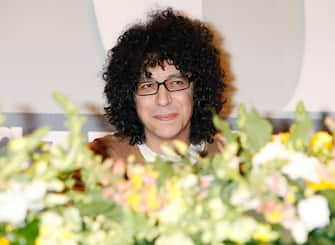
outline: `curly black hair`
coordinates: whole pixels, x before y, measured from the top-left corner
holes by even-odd
[[[105,109],[107,119],[117,129],[117,135],[130,138],[129,144],[142,144],[145,140],[144,127],[137,114],[134,98],[135,89],[141,74],[148,66],[162,65],[166,61],[172,64],[183,74],[190,74],[189,80],[194,83],[193,96],[193,112],[191,120],[190,143],[197,144],[204,140],[211,143],[216,130],[212,121],[212,112],[219,113],[223,107],[224,72],[220,63],[220,57],[219,50],[214,46],[213,33],[207,25],[198,20],[193,20],[169,8],[164,10],[152,13],[148,22],[144,24],[137,24],[132,26],[119,37],[117,43],[108,53],[108,60],[102,77],[106,82],[104,92],[108,103]]]

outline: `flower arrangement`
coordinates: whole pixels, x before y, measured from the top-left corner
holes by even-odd
[[[18,244],[57,245],[84,244],[181,244],[185,245],[198,244],[331,244],[335,239],[335,184],[334,121],[327,119],[331,134],[324,131],[314,132],[311,120],[302,103],[298,103],[295,123],[291,125],[289,132],[272,135],[272,126],[254,110],[248,111],[242,104],[239,108],[238,131],[233,132],[227,122],[214,115],[214,123],[222,134],[218,135],[224,146],[219,152],[209,157],[191,156],[186,145],[177,141],[168,147],[164,146],[165,152],[179,160],[169,162],[158,157],[154,163],[140,164],[130,155],[127,164],[109,159],[103,161],[89,150],[80,131],[84,123],[73,104],[60,94],[55,94],[56,99],[67,113],[69,134],[65,145],[48,145],[40,142],[48,129],[42,128],[30,135],[10,142],[0,156],[0,245]],[[190,159],[195,157],[197,163],[192,165]]]

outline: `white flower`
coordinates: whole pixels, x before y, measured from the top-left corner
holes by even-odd
[[[231,225],[228,221],[224,220],[220,220],[222,221],[217,222],[215,228],[215,237],[217,241],[221,241],[226,239],[228,238],[231,227]],[[211,241],[210,237],[208,237],[207,242],[208,243]]]
[[[66,214],[59,214],[52,211],[47,211],[49,212],[42,213],[40,226],[38,238],[37,237],[38,242],[36,243],[43,245],[74,245],[78,244],[79,240],[79,236],[77,232],[78,230],[74,231],[70,229],[74,226],[68,224],[74,221]],[[77,211],[69,209],[70,212]]]
[[[75,208],[71,207],[64,210],[64,218],[67,222],[66,226],[69,230],[79,232],[81,228],[82,222],[82,221],[79,210]],[[98,219],[100,216],[97,217],[97,218]],[[102,217],[104,217],[103,215]]]
[[[183,187],[187,189],[194,187],[198,182],[198,180],[197,176],[193,174],[190,174],[188,175],[184,178],[183,179],[181,184],[182,186]]]
[[[194,244],[191,238],[183,233],[181,232],[174,232],[174,233],[167,235],[160,236],[155,243],[155,244],[160,245],[169,245],[173,244],[180,245],[192,245]]]
[[[52,180],[47,183],[47,190],[53,192],[62,192],[64,190],[65,186],[64,182],[63,182],[60,180],[54,179],[56,180]]]
[[[47,187],[46,184],[40,181],[35,181],[30,184],[29,184],[24,188],[23,193],[24,199],[25,199],[28,206],[28,209],[34,211],[38,211],[44,208],[44,205],[43,200],[45,195],[47,191]]]
[[[309,157],[304,153],[288,151],[284,145],[278,142],[271,142],[263,147],[253,158],[253,168],[256,172],[262,165],[277,159],[287,159],[288,163],[282,168],[282,172],[288,175],[291,179],[295,179],[302,178],[309,181],[315,182],[319,182],[319,177],[316,170],[321,163],[317,159],[313,157]]]
[[[256,230],[257,224],[255,220],[249,217],[241,217],[234,222],[230,225],[229,232],[228,236],[231,240],[240,244],[244,244],[245,243],[251,239],[254,232]]]
[[[223,202],[219,197],[215,197],[209,201],[208,205],[211,217],[212,217],[215,219],[220,219],[224,217],[228,211],[226,206]]]
[[[38,161],[35,165],[36,170],[36,174],[40,176],[44,174],[48,169],[48,163],[45,161]]]
[[[248,187],[244,185],[241,185],[233,192],[230,200],[231,204],[235,205],[239,205],[243,206],[246,210],[253,210],[257,208],[260,204],[260,200],[257,198],[252,196],[252,195]]]
[[[229,167],[235,170],[239,170],[239,166],[240,162],[241,161],[239,157],[234,157],[228,164]]]
[[[10,189],[5,192],[0,192],[0,222],[8,222],[17,225],[22,224],[24,221],[28,211],[38,211],[44,208],[43,200],[46,193],[46,186],[43,182],[39,181],[34,181],[34,182],[27,184],[24,186],[13,181],[10,185]]]
[[[17,189],[13,190],[9,190],[5,192],[0,192],[0,223],[3,222],[7,222],[11,223],[15,225],[19,225],[23,223],[26,216],[27,212],[28,209],[27,204],[23,196],[21,191]]]
[[[291,233],[294,240],[297,244],[301,244],[306,242],[307,241],[308,233],[306,227],[301,221],[297,221],[290,227]]]
[[[320,164],[320,163],[317,159],[313,157],[309,157],[306,155],[302,153],[290,152],[290,154],[288,154],[288,158],[290,159],[290,163],[284,166],[282,170],[282,172],[288,175],[291,179],[295,179],[302,178],[309,181],[315,182],[319,182],[320,177],[319,177],[317,173],[317,169]]]
[[[45,201],[46,205],[51,207],[52,206],[62,205],[66,204],[69,200],[69,197],[64,194],[52,193],[51,193],[46,196]]]
[[[238,205],[247,204],[251,197],[251,193],[247,186],[243,185],[241,185],[232,193],[231,200],[230,200],[233,205]]]
[[[184,201],[180,198],[178,198],[174,200],[170,204],[166,206],[158,213],[158,217],[162,223],[163,224],[177,224],[180,220],[185,210],[185,205]]]
[[[288,185],[287,181],[284,176],[278,173],[274,174],[275,175],[265,177],[265,182],[268,187],[274,193],[282,197],[284,197],[286,194],[288,190]]]
[[[41,217],[42,222],[40,222],[44,225],[47,225],[54,228],[58,227],[62,225],[63,221],[61,216],[55,212],[50,211],[42,214]]]
[[[328,206],[328,202],[323,196],[317,195],[310,197],[299,202],[298,205],[298,214],[300,218],[306,226],[307,230],[310,231],[316,228],[320,228],[325,226],[329,224],[330,220],[329,215],[330,217],[330,212]]]
[[[273,160],[278,159],[285,159],[288,154],[288,150],[286,149],[284,145],[278,142],[271,142],[264,146],[258,153],[254,155],[253,160],[253,167],[257,170],[261,165]]]

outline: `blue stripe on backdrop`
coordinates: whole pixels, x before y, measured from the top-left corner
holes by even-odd
[[[38,128],[38,127],[47,126],[49,127],[51,131],[66,131],[65,123],[66,119],[64,114],[43,113],[4,113],[6,119],[2,126],[0,124],[0,129],[3,129],[0,133],[0,140],[2,136],[1,133],[2,131],[3,133],[5,128],[20,128],[20,134],[24,135],[29,133]],[[82,131],[85,136],[90,132],[112,132],[113,128],[108,122],[104,116],[99,114],[82,114],[86,121]],[[274,132],[283,131],[287,130],[289,126],[294,120],[294,113],[286,114],[286,117],[274,117],[268,118],[274,126]],[[323,118],[327,115],[335,117],[335,112],[318,112],[316,113],[310,113],[312,119],[316,130],[324,129]],[[231,117],[227,119],[231,122],[234,129],[236,129],[236,118]]]
[[[5,117],[5,121],[0,127],[0,148],[7,144],[9,140],[22,137],[22,135],[25,135],[40,127],[45,126],[49,127],[49,131],[47,135],[43,139],[44,142],[52,143],[57,143],[62,144],[67,136],[67,129],[65,125],[66,119],[64,114],[35,113],[4,113]],[[109,134],[113,132],[113,128],[106,120],[103,115],[97,115],[87,114],[82,116],[87,120],[82,130],[83,135],[86,136],[87,141],[91,141],[95,138],[100,137],[106,134]]]
[[[23,134],[29,133],[39,127],[44,126],[48,126],[52,130],[66,130],[65,124],[66,120],[65,114],[51,113],[4,113],[5,119],[4,123],[3,123],[2,127],[23,127]],[[84,134],[90,131],[112,131],[113,128],[104,117],[103,115],[82,114],[81,116],[85,118],[86,122],[83,129]]]

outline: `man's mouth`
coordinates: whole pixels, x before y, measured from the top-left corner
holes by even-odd
[[[162,114],[154,115],[153,117],[158,120],[163,121],[170,121],[175,119],[178,115],[178,113],[170,113],[166,114]]]

